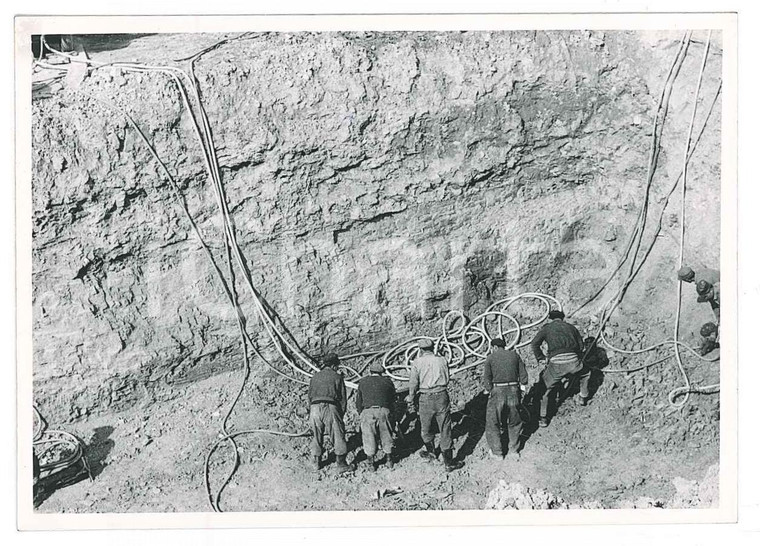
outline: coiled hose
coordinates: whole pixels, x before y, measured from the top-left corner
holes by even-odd
[[[90,480],[94,479],[84,452],[84,442],[75,435],[65,431],[48,429],[47,424],[35,404],[33,405],[34,417],[33,448],[37,446],[36,455],[40,462],[39,467],[40,477],[50,477],[58,472],[75,465],[81,461],[82,465]]]

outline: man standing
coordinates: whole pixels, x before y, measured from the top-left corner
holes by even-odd
[[[515,350],[505,350],[506,344],[503,339],[492,339],[492,351],[486,359],[483,370],[482,381],[484,392],[489,395],[486,411],[486,437],[492,456],[499,459],[503,459],[502,438],[502,432],[505,423],[508,431],[508,457],[519,460],[519,439],[524,424],[518,410],[521,393],[527,391],[528,375],[524,363]]]
[[[583,349],[583,340],[581,335],[575,327],[564,321],[565,314],[559,310],[552,310],[547,317],[551,320],[541,328],[531,342],[531,347],[539,365],[546,363],[546,367],[540,375],[546,389],[541,401],[540,411],[539,426],[544,427],[548,426],[548,419],[547,414],[549,401],[553,399],[563,378],[572,376],[582,370],[581,358]],[[547,343],[548,361],[541,348],[543,342]]]
[[[719,282],[712,284],[702,279],[697,285],[697,290],[698,296],[697,301],[701,303],[706,302],[710,303],[718,324],[720,319],[720,284]]]
[[[429,339],[421,339],[418,344],[420,354],[412,363],[410,372],[408,401],[412,406],[419,390],[419,407],[418,411],[424,450],[420,452],[420,456],[428,460],[436,459],[434,443],[434,434],[431,429],[434,421],[436,421],[440,432],[440,447],[447,473],[463,466],[462,461],[453,461],[450,407],[450,401],[447,389],[449,381],[449,371],[446,359],[433,353],[433,342]]]
[[[388,376],[383,376],[384,369],[381,362],[377,361],[370,366],[370,375],[359,380],[356,395],[356,407],[359,414],[363,448],[371,470],[375,469],[374,464],[382,461],[382,457],[375,458],[379,441],[385,454],[386,465],[389,469],[393,467],[392,452],[393,443],[391,421],[391,412],[395,403],[395,386]]]
[[[343,417],[345,413],[347,401],[346,388],[343,376],[337,371],[339,364],[339,359],[336,354],[332,353],[324,357],[322,369],[313,375],[309,384],[310,424],[312,435],[311,447],[312,461],[315,470],[319,471],[323,446],[323,442],[325,435],[331,439],[337,462],[337,469],[339,473],[344,473],[353,469],[346,463],[347,446],[345,438],[345,429]]]

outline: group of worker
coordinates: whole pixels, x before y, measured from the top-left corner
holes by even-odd
[[[418,416],[423,446],[419,456],[430,461],[437,460],[440,452],[447,473],[460,468],[464,463],[453,456],[452,424],[450,400],[448,388],[450,378],[448,361],[445,357],[435,354],[433,341],[424,337],[418,343],[418,355],[411,363],[406,402],[409,411]],[[520,412],[521,401],[528,389],[528,374],[523,360],[515,349],[508,349],[503,338],[491,340],[491,350],[484,363],[481,380],[483,391],[487,396],[485,433],[491,457],[519,460],[520,440],[525,422]],[[549,321],[538,332],[532,341],[531,348],[539,365],[545,365],[539,381],[544,390],[540,404],[539,426],[547,427],[549,406],[564,381],[573,378],[580,379],[580,405],[585,406],[589,399],[589,383],[591,371],[584,358],[594,342],[593,338],[583,339],[577,328],[566,322],[563,311],[553,309],[548,316]],[[355,469],[346,460],[348,449],[343,418],[347,408],[347,393],[338,355],[330,354],[323,359],[323,368],[312,376],[309,389],[312,467],[318,471],[321,467],[325,439],[330,438],[335,453],[337,472],[342,473]],[[376,361],[369,367],[370,374],[359,380],[355,397],[366,464],[371,471],[384,464],[391,469],[394,464],[393,436],[397,390],[380,362]],[[440,437],[438,450],[435,445],[436,428]],[[547,350],[546,355],[542,349],[544,342]]]
[[[433,422],[437,424],[440,435],[439,446],[447,472],[461,467],[463,463],[453,459],[450,402],[448,393],[449,373],[448,361],[444,357],[433,354],[433,341],[423,338],[418,344],[419,354],[412,364],[409,382],[408,404],[418,413],[424,447],[421,456],[430,460],[438,459],[434,443]],[[340,474],[354,469],[346,460],[348,449],[345,434],[344,416],[347,408],[347,393],[343,376],[338,370],[340,363],[337,355],[329,354],[323,360],[323,368],[312,376],[309,387],[311,443],[312,466],[317,472],[321,467],[325,438],[331,440],[336,459],[336,469]],[[386,376],[382,363],[376,361],[370,365],[370,374],[360,379],[357,386],[355,401],[359,419],[363,448],[368,468],[374,470],[380,463],[393,468],[393,423],[395,419],[396,389],[390,378]]]
[[[703,356],[711,352],[719,347],[720,301],[720,273],[714,269],[702,268],[695,270],[687,266],[679,268],[677,275],[680,282],[694,283],[697,294],[697,303],[709,303],[715,317],[715,322],[705,322],[700,329],[700,333],[702,340],[699,352]]]
[[[586,406],[590,397],[589,384],[599,350],[593,337],[583,338],[576,327],[566,321],[562,310],[551,310],[547,321],[536,334],[530,345],[538,365],[543,367],[537,385],[540,398],[538,427],[548,427],[550,407],[561,387],[577,380],[579,384],[578,405]],[[483,393],[489,397],[486,405],[485,434],[491,458],[519,460],[520,442],[525,420],[520,411],[522,401],[528,390],[528,375],[525,364],[514,348],[509,349],[502,338],[491,340],[491,350],[484,363],[481,377]],[[447,358],[435,354],[433,341],[424,337],[418,343],[418,355],[411,363],[406,402],[411,413],[416,414],[419,420],[423,445],[419,456],[430,461],[437,460],[439,451],[446,471],[450,472],[464,465],[453,456],[452,423],[448,386],[450,378]],[[323,361],[323,368],[312,377],[309,388],[312,465],[316,471],[321,467],[325,438],[331,438],[339,473],[353,470],[346,460],[348,448],[345,436],[344,416],[347,408],[347,393],[337,354],[330,354]],[[375,470],[380,463],[393,468],[396,389],[379,360],[370,365],[369,374],[358,381],[355,400],[360,426],[363,449],[368,469]],[[685,266],[678,270],[678,280],[696,284],[697,302],[710,303],[716,321],[705,323],[699,331],[703,339],[699,352],[704,355],[719,347],[720,293],[720,276],[718,271],[707,269],[694,270]],[[438,450],[435,446],[435,427],[440,435]]]

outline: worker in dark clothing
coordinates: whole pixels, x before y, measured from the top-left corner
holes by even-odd
[[[591,381],[594,370],[601,370],[609,364],[609,359],[605,350],[598,346],[596,337],[591,336],[584,338],[584,350],[582,360],[583,369],[575,375],[579,379],[580,387],[579,405],[583,406],[587,405],[591,397],[590,390]]]
[[[331,439],[337,462],[337,471],[343,473],[353,469],[346,463],[347,446],[345,436],[345,429],[343,417],[346,410],[347,401],[346,388],[343,376],[337,370],[340,361],[336,354],[328,354],[323,361],[323,368],[312,376],[309,386],[310,418],[310,426],[312,434],[311,448],[312,460],[315,470],[319,471],[323,447],[323,442],[325,435]]]
[[[678,271],[678,279],[682,282],[694,283],[696,287],[698,295],[698,301],[709,301],[708,299],[700,300],[702,295],[699,291],[701,285],[703,288],[707,285],[713,286],[720,284],[720,274],[717,270],[706,268],[699,268],[695,270],[687,266],[683,266]],[[717,301],[711,302],[711,306],[716,317],[719,323],[719,295]]]
[[[370,367],[370,375],[359,380],[356,395],[356,407],[360,417],[360,427],[364,452],[371,470],[375,469],[375,463],[380,463],[383,457],[374,458],[378,450],[378,440],[382,447],[387,468],[393,468],[392,454],[393,442],[391,420],[391,413],[395,405],[395,386],[388,376],[383,376],[384,370],[383,364],[377,360]]]
[[[586,337],[583,342],[582,365],[582,369],[576,375],[579,382],[580,394],[578,402],[580,406],[586,406],[590,398],[590,382],[594,368],[599,369],[606,365],[608,362],[606,355],[598,346],[594,337]]]
[[[720,284],[719,282],[712,284],[702,279],[697,285],[697,290],[698,296],[697,301],[701,303],[705,302],[709,302],[719,325],[720,317]]]
[[[700,334],[702,337],[702,343],[698,353],[703,356],[704,356],[716,349],[720,347],[719,342],[719,331],[718,327],[715,323],[709,322],[703,325],[700,330]]]
[[[454,461],[453,457],[450,406],[450,401],[447,388],[449,381],[449,372],[447,360],[443,357],[435,355],[433,351],[433,342],[429,339],[423,339],[418,342],[419,355],[412,363],[410,372],[408,401],[410,405],[414,405],[419,391],[418,412],[424,449],[420,452],[420,456],[428,460],[435,460],[434,434],[432,430],[433,421],[437,422],[440,435],[440,447],[447,473],[463,466],[462,461]]]
[[[502,433],[505,423],[508,433],[508,457],[519,460],[519,440],[523,426],[523,422],[518,410],[521,394],[527,391],[528,375],[523,361],[514,349],[507,351],[505,341],[501,339],[492,339],[492,351],[486,359],[483,370],[482,381],[484,392],[489,395],[486,410],[486,437],[492,456],[499,459],[503,459]]]
[[[549,402],[555,396],[557,389],[563,378],[571,376],[581,371],[583,367],[580,360],[583,353],[583,338],[575,327],[564,321],[564,312],[557,310],[552,310],[547,317],[551,320],[541,328],[531,342],[531,347],[539,365],[546,363],[546,367],[541,374],[541,379],[546,389],[541,402],[540,411],[539,426],[544,427],[548,426],[548,419],[547,414]],[[541,346],[545,341],[547,345],[548,357],[542,351]]]

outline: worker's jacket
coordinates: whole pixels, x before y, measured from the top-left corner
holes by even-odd
[[[310,404],[323,403],[328,403],[336,405],[344,415],[346,409],[347,401],[346,388],[343,376],[335,370],[331,368],[325,368],[314,374],[310,380],[309,389],[309,400]]]
[[[483,369],[482,382],[483,388],[490,392],[493,388],[494,384],[500,385],[508,383],[527,385],[528,381],[528,375],[523,361],[515,350],[508,350],[496,347],[493,351],[486,359]]]
[[[373,407],[381,407],[393,410],[395,406],[395,399],[396,391],[393,382],[387,377],[375,374],[364,377],[359,380],[355,397],[357,411],[360,413],[365,409]]]
[[[709,353],[720,346],[718,340],[710,337],[703,337],[701,345],[699,350],[699,354],[703,356]]]
[[[718,282],[712,286],[708,293],[702,296],[698,296],[697,301],[700,302],[709,302],[713,308],[720,306],[720,283]]]
[[[578,330],[572,325],[559,319],[555,319],[543,326],[538,332],[531,343],[532,350],[537,360],[544,360],[545,356],[541,348],[541,344],[545,341],[547,346],[549,360],[556,355],[572,353],[582,357],[583,353],[583,340]]]
[[[409,381],[409,395],[412,400],[417,392],[428,393],[441,392],[446,390],[449,380],[449,372],[447,360],[443,357],[435,355],[431,353],[424,353],[412,362]]]

